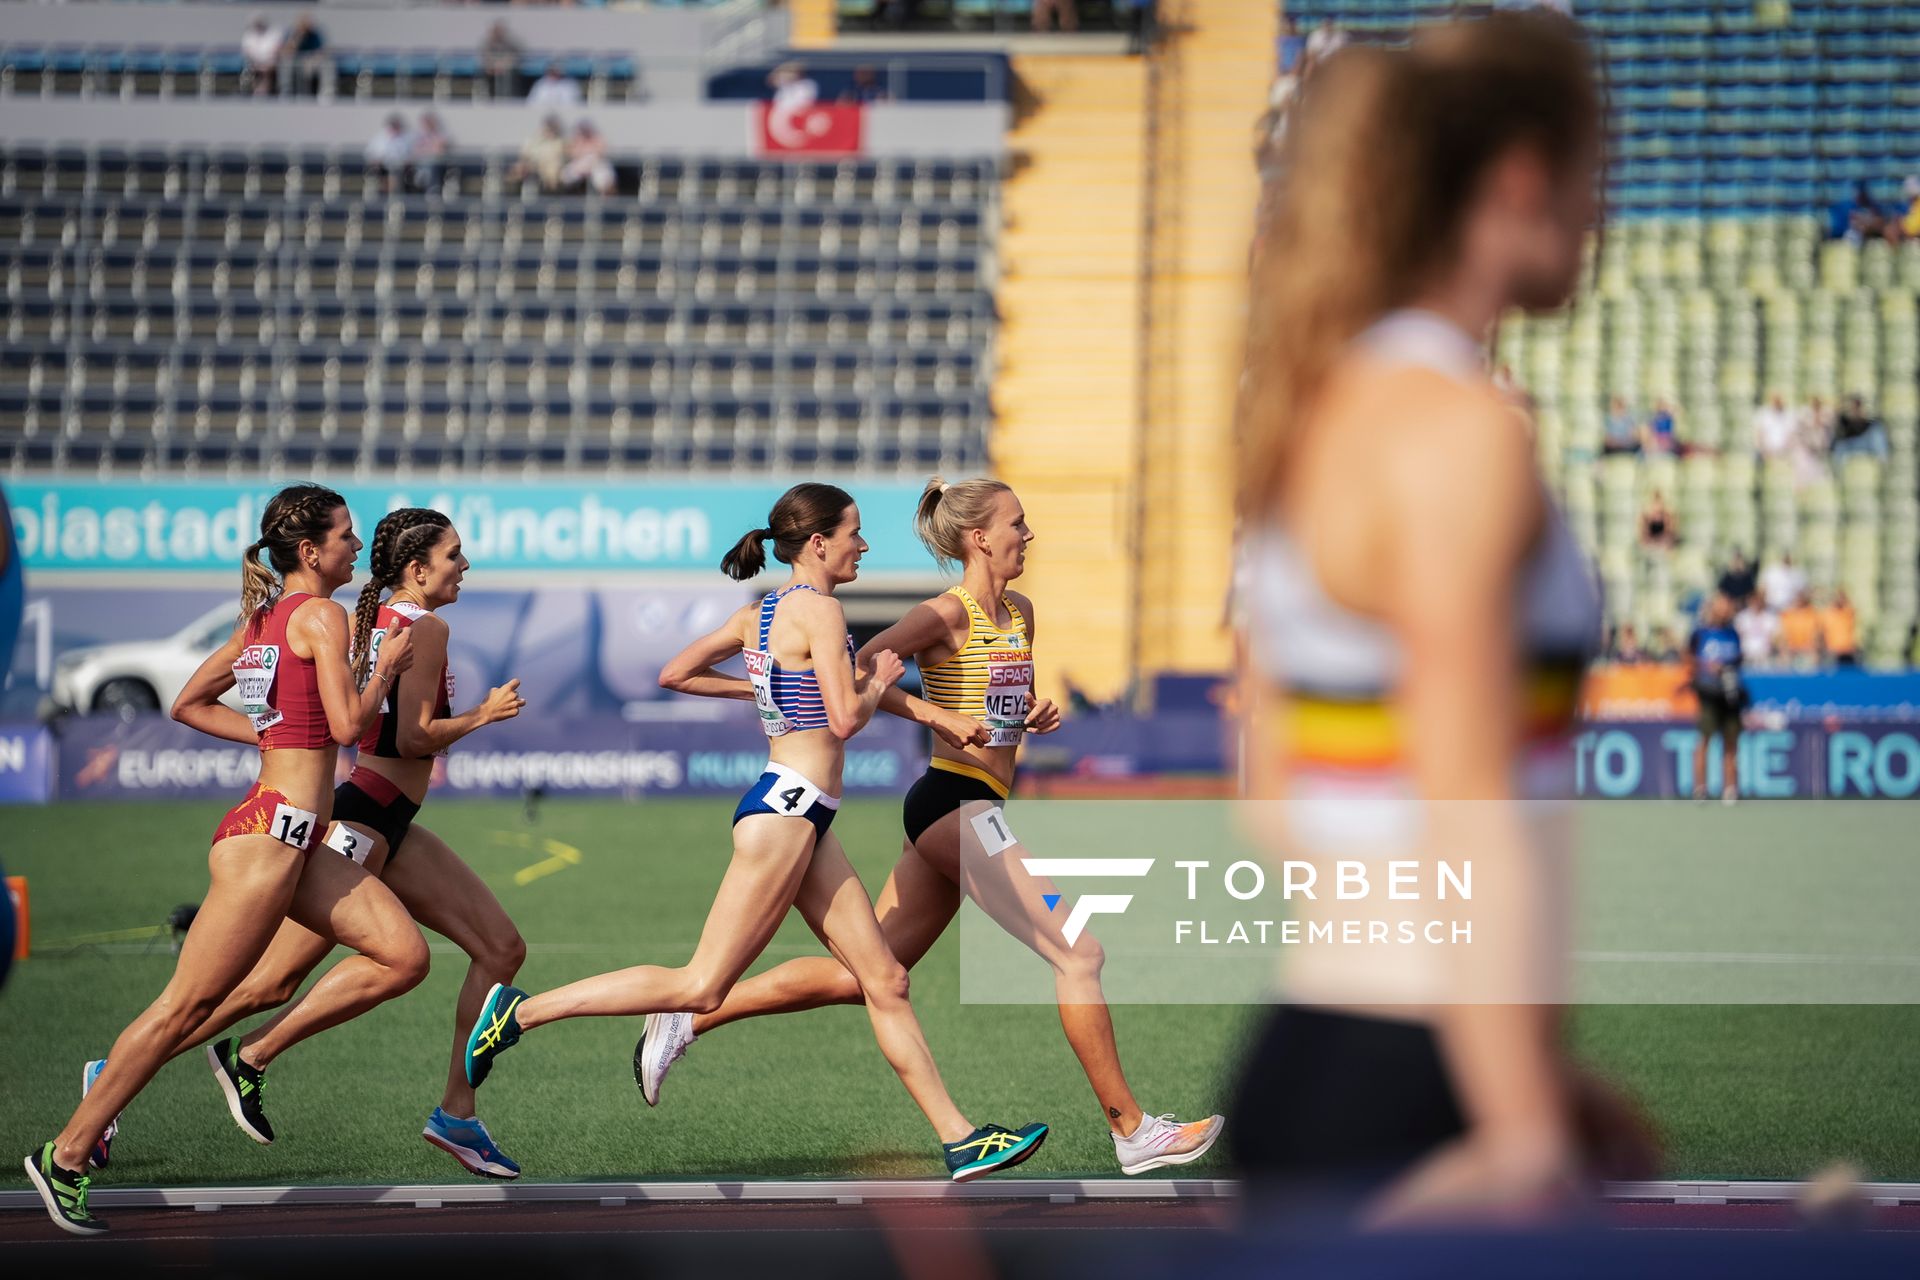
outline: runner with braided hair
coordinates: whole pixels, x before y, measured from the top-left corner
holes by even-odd
[[[474,1097],[464,1072],[465,1034],[490,986],[516,977],[526,949],[515,926],[484,882],[436,834],[412,823],[428,791],[433,759],[454,742],[486,724],[515,717],[524,705],[515,679],[492,691],[480,705],[457,717],[452,713],[453,679],[446,663],[448,628],[433,610],[457,600],[468,563],[448,516],[429,508],[403,508],[390,513],[377,525],[370,552],[371,576],[359,595],[350,650],[358,680],[376,667],[388,637],[404,633],[411,638],[414,663],[387,697],[360,740],[357,767],[334,791],[333,821],[324,844],[379,877],[416,921],[451,939],[470,955],[470,967],[457,1002],[454,1054],[441,1104],[429,1115],[422,1137],[453,1155],[471,1174],[511,1179],[520,1167],[501,1152],[474,1113]],[[194,1034],[193,1043],[203,1043],[253,1014],[284,1005],[331,949],[332,941],[289,918],[252,972]],[[245,1040],[250,1053],[261,1045],[260,1067],[308,1035],[338,1021],[331,1006],[344,995],[323,983]],[[261,1114],[247,1132],[272,1140]]]
[[[393,681],[412,664],[412,637],[398,628],[385,638],[367,690],[357,690],[349,664],[347,615],[330,597],[350,580],[360,544],[341,495],[318,485],[295,485],[274,496],[262,511],[261,534],[243,558],[242,614],[231,638],[193,674],[172,708],[174,718],[210,735],[259,747],[260,778],[217,827],[209,857],[211,885],[181,949],[174,974],[159,997],[121,1033],[100,1069],[89,1063],[81,1104],[62,1131],[25,1158],[26,1173],[55,1223],[73,1234],[99,1234],[107,1228],[89,1213],[87,1164],[120,1112],[191,1038],[255,965],[286,917],[360,953],[338,964],[319,984],[331,1021],[310,1023],[306,1035],[413,988],[428,972],[427,945],[397,899],[361,866],[343,857],[310,857],[327,825],[337,752],[366,732]],[[256,1113],[262,1081],[254,1045],[227,1041],[208,1051],[217,1078],[243,1128]],[[238,686],[243,713],[221,705],[220,696]]]

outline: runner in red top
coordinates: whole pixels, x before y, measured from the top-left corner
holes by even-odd
[[[211,885],[182,947],[175,973],[158,999],[120,1034],[100,1071],[87,1070],[83,1102],[58,1136],[26,1158],[26,1171],[56,1224],[79,1235],[107,1229],[87,1212],[87,1163],[121,1111],[169,1058],[189,1047],[194,1031],[248,973],[288,916],[361,953],[337,966],[321,983],[349,994],[338,1015],[346,1018],[410,988],[426,975],[426,944],[396,898],[350,860],[307,857],[332,810],[332,781],[338,746],[356,741],[374,717],[384,691],[412,661],[412,638],[402,631],[387,639],[369,690],[357,692],[348,662],[347,615],[330,597],[351,578],[359,543],[343,498],[329,488],[302,484],[280,491],[264,508],[260,536],[243,557],[242,619],[231,638],[197,669],[173,707],[174,718],[215,736],[261,747],[260,779],[219,825],[209,858]],[[228,1041],[208,1051],[230,1108],[245,1128],[256,1115],[260,1078],[248,1047]],[[220,704],[221,695],[238,685],[245,715]],[[257,559],[267,551],[273,570]]]
[[[519,1166],[499,1150],[477,1117],[464,1070],[464,1036],[491,985],[514,978],[526,953],[520,934],[484,881],[436,835],[413,821],[427,795],[435,756],[481,726],[516,716],[524,705],[515,679],[491,691],[482,704],[457,717],[451,711],[453,684],[447,661],[448,627],[435,611],[457,601],[468,563],[449,517],[432,509],[406,508],[389,513],[376,528],[370,555],[370,576],[357,602],[351,645],[357,677],[379,687],[376,672],[395,635],[409,638],[414,660],[359,739],[359,758],[350,778],[336,788],[326,848],[378,875],[416,920],[462,946],[471,962],[456,1008],[454,1056],[441,1104],[428,1118],[422,1137],[452,1154],[470,1173],[494,1178],[517,1178]],[[202,1042],[253,1014],[284,1005],[331,949],[333,942],[289,918],[252,972],[194,1034]],[[248,1054],[262,1066],[304,1036],[347,1019],[352,990],[325,979],[303,998],[246,1039]]]

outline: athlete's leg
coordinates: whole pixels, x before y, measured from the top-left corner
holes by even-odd
[[[885,1057],[944,1144],[962,1141],[974,1128],[954,1105],[943,1084],[908,997],[909,981],[906,968],[888,948],[865,888],[848,861],[839,840],[830,831],[821,837],[794,903],[837,960],[858,983],[876,1039]]]
[[[265,954],[222,1004],[192,1033],[181,1047],[183,1053],[206,1043],[249,1016],[279,1007],[292,999],[311,972],[334,948],[334,940],[323,937],[291,919],[283,920]],[[385,841],[376,833],[357,827],[353,828],[372,846],[365,863],[368,872],[378,874],[386,856]],[[334,852],[323,845],[311,855],[317,857]]]
[[[394,893],[364,868],[324,847],[310,854],[286,915],[321,937],[329,937],[359,953],[336,964],[296,1002],[240,1040],[239,1057],[248,1065],[261,1070],[286,1049],[413,988],[427,975],[430,957],[423,937]]]
[[[739,1019],[862,1001],[859,981],[833,956],[810,956],[793,959],[737,984],[719,1010],[695,1017],[694,1030],[697,1035]],[[945,930],[961,901],[957,884],[929,867],[909,843],[903,843],[903,853],[880,893],[875,910],[889,950],[910,971]]]
[[[805,820],[758,813],[742,819],[734,828],[734,855],[723,878],[691,961],[679,969],[646,964],[588,978],[520,1001],[513,1014],[522,1031],[553,1021],[580,1016],[618,1016],[677,1011],[705,1012],[718,1008],[737,979],[763,950],[792,903],[814,849],[814,828]]]
[[[1723,738],[1723,778],[1722,793],[1724,798],[1737,798],[1739,791],[1738,745],[1742,727],[1737,709],[1729,712]]]
[[[464,1067],[467,1033],[476,1020],[488,990],[496,983],[511,983],[526,956],[525,943],[507,913],[481,878],[437,835],[415,823],[404,838],[401,853],[387,869],[383,878],[416,921],[459,945],[470,957],[469,968],[457,999],[453,1049],[448,1080],[441,1105],[446,1114],[458,1117],[474,1116],[474,1090],[467,1084]]]
[[[1082,1066],[1113,1131],[1123,1136],[1136,1131],[1143,1115],[1122,1070],[1110,1013],[1100,983],[1105,953],[1092,933],[1083,933],[1071,947],[1043,907],[1043,895],[1055,893],[1055,886],[1047,879],[1029,874],[1022,863],[1027,851],[1018,843],[991,857],[971,856],[962,872],[963,812],[956,811],[930,826],[918,842],[930,868],[950,873],[994,921],[1053,967],[1060,1020],[1069,1044]]]
[[[55,1142],[55,1160],[68,1169],[83,1169],[95,1142],[120,1112],[249,971],[267,947],[292,898],[302,873],[303,853],[266,835],[232,836],[215,844],[209,855],[211,885],[184,942],[174,973],[159,997],[120,1034],[109,1052],[107,1065]]]

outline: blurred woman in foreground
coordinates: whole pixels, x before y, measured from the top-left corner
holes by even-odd
[[[1289,127],[1287,161],[1255,273],[1239,445],[1244,654],[1251,796],[1288,801],[1281,824],[1261,824],[1290,858],[1364,860],[1382,882],[1387,858],[1420,859],[1420,902],[1292,900],[1304,920],[1469,918],[1472,944],[1289,947],[1282,998],[1251,1052],[1229,1132],[1255,1192],[1325,1197],[1342,1211],[1364,1202],[1374,1222],[1522,1214],[1560,1202],[1594,1170],[1593,1151],[1639,1138],[1624,1109],[1579,1075],[1561,1046],[1560,982],[1567,959],[1556,930],[1565,895],[1553,844],[1519,800],[1571,795],[1570,745],[1580,673],[1600,640],[1601,607],[1585,562],[1541,484],[1527,422],[1489,377],[1486,353],[1503,312],[1564,307],[1579,280],[1584,235],[1596,220],[1603,124],[1591,57],[1576,25],[1539,10],[1429,28],[1407,50],[1347,49],[1323,67]],[[1472,901],[1432,902],[1434,856],[1471,865]]]

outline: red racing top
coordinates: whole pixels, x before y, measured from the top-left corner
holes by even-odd
[[[270,607],[256,612],[247,624],[242,652],[232,665],[244,712],[258,734],[260,750],[321,748],[335,746],[318,687],[314,661],[296,656],[287,642],[287,625],[296,610],[313,596],[307,593],[292,593],[275,600]]]

